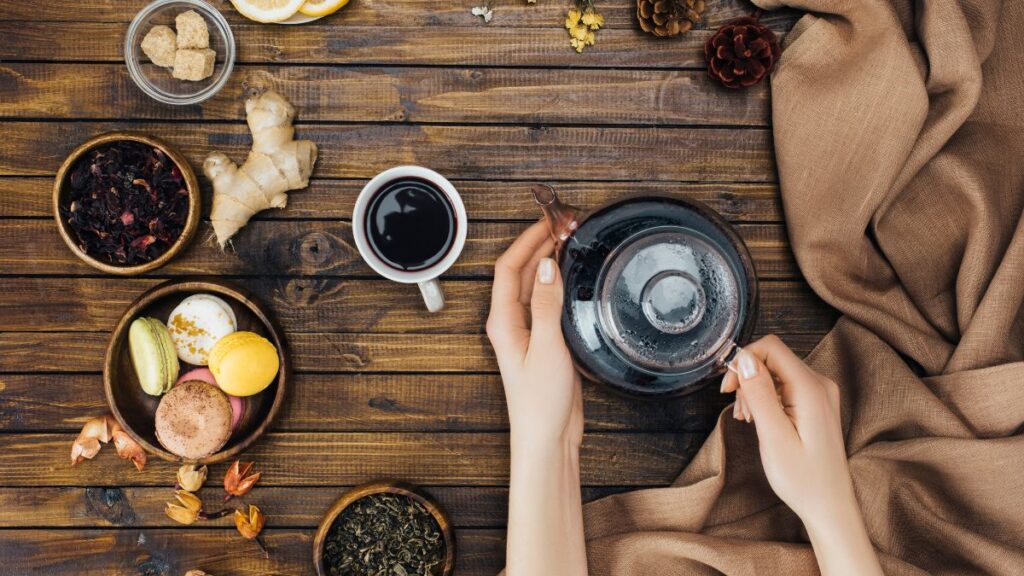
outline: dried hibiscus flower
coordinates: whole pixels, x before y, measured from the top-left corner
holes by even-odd
[[[184,176],[176,164],[161,150],[140,142],[124,140],[98,147],[87,152],[73,164],[65,181],[68,189],[67,202],[59,208],[61,218],[67,222],[80,248],[92,257],[111,265],[136,265],[154,260],[169,249],[183,232],[189,210],[189,196]]]
[[[243,466],[241,462],[236,460],[228,470],[225,475],[224,482],[224,488],[227,493],[224,500],[227,501],[234,497],[241,497],[248,493],[254,486],[262,474],[260,473],[249,474],[255,462],[249,462]]]

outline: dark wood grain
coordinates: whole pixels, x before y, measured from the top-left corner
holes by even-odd
[[[0,528],[36,528],[59,527],[94,528],[181,528],[178,524],[165,515],[164,507],[171,494],[168,487],[33,487],[29,488],[0,488]],[[276,527],[315,528],[326,511],[349,486],[310,488],[261,486],[249,499],[272,514],[271,525]],[[457,528],[504,528],[507,515],[508,487],[462,487],[428,486],[423,489],[437,499],[450,515]],[[206,502],[215,503],[222,499],[224,493],[214,478],[198,495]],[[610,487],[585,487],[583,491],[584,500],[589,501],[624,489]],[[233,527],[232,518],[227,517],[202,523],[194,528]],[[294,505],[301,500],[302,506]]]
[[[104,530],[0,530],[0,550],[4,552],[2,570],[4,574],[74,574],[78,576],[101,576],[137,574],[179,576],[191,569],[201,568],[213,574],[229,574],[233,576],[265,576],[269,574],[306,574],[312,572],[312,529],[276,529],[271,526],[263,532],[270,556],[266,559],[253,542],[242,539],[233,528],[202,529]],[[457,533],[459,554],[456,569],[460,576],[492,576],[502,569],[504,552],[504,530],[469,530]]]
[[[389,27],[451,26],[491,29],[509,27],[547,27],[560,26],[567,7],[556,2],[530,4],[526,1],[495,4],[495,17],[486,27],[481,20],[470,13],[469,5],[457,3],[440,3],[435,0],[358,0],[350,3],[342,10],[311,26],[334,26],[343,28],[355,25]],[[128,22],[147,4],[147,0],[83,0],[62,6],[60,10],[47,11],[41,15],[37,6],[27,2],[6,2],[0,5],[0,20],[79,22]],[[745,0],[719,0],[708,5],[704,15],[704,27],[715,28],[731,18],[752,14],[753,7]],[[607,3],[598,5],[608,28],[636,28],[634,7],[627,3]],[[789,9],[764,13],[761,20],[774,26],[789,27],[797,14]],[[236,12],[227,0],[210,0],[225,16],[233,26],[250,22]]]
[[[444,433],[409,432],[395,433],[297,433],[271,432],[246,451],[245,459],[256,461],[263,474],[259,486],[331,486],[359,484],[376,478],[393,477],[423,485],[436,484],[478,486],[505,485],[508,480],[508,434],[484,432]],[[0,434],[0,486],[18,487],[35,486],[172,486],[179,464],[151,458],[141,473],[130,463],[120,460],[112,449],[103,450],[94,460],[70,467],[69,454],[75,433],[28,433],[24,434]],[[586,433],[581,450],[581,482],[594,486],[630,486],[663,485],[670,483],[699,448],[705,433]],[[222,479],[228,463],[210,466],[210,477]]]
[[[252,221],[233,239],[229,249],[224,252],[214,243],[209,222],[201,223],[196,239],[178,258],[160,269],[160,275],[275,275],[374,276],[373,271],[364,263],[356,250],[349,222],[289,221]],[[0,221],[0,268],[7,274],[81,275],[94,273],[93,269],[76,258],[61,242],[52,221],[8,219]],[[466,245],[459,259],[449,271],[447,276],[487,278],[493,274],[493,262],[529,224],[521,222],[470,223]],[[759,279],[792,279],[800,276],[789,249],[784,228],[776,224],[740,224],[737,229],[753,256]]]
[[[337,333],[297,333],[288,335],[288,347],[296,370],[305,372],[342,373],[406,372],[413,373],[454,372],[496,372],[492,349],[485,335],[467,334],[359,334]],[[109,337],[105,332],[0,332],[0,372],[98,372],[101,368],[103,353]],[[806,355],[824,334],[785,334],[780,336],[800,355]]]
[[[763,129],[546,127],[377,124],[311,125],[299,127],[297,137],[315,141],[321,150],[314,173],[321,177],[369,178],[396,164],[417,164],[429,166],[441,173],[476,179],[576,179],[609,181],[622,180],[773,181],[775,175],[768,131]],[[73,147],[100,132],[133,130],[156,136],[182,151],[194,167],[199,167],[207,155],[218,150],[241,162],[252,145],[248,128],[243,124],[178,124],[119,122],[7,122],[0,122],[0,175],[52,175]]]
[[[501,380],[497,374],[455,374],[431,375],[317,374],[301,373],[293,375],[294,387],[273,430],[282,431],[366,432],[379,431],[508,431],[508,420]],[[0,374],[0,432],[78,431],[87,420],[108,411],[102,390],[102,377],[98,374]],[[713,427],[722,408],[732,401],[732,395],[720,395],[714,385],[688,396],[655,401],[618,395],[601,385],[586,383],[583,390],[585,406],[585,427],[589,431],[682,432],[706,432]]]
[[[547,180],[557,187],[559,196],[571,204],[585,208],[592,208],[631,194],[660,195],[702,201],[732,222],[782,223],[782,210],[776,184],[701,183],[685,182],[558,182]],[[536,220],[540,215],[530,195],[531,182],[507,181],[480,181],[451,179],[464,201],[470,220]],[[313,179],[309,188],[290,193],[287,209],[265,211],[257,215],[255,219],[349,219],[356,196],[368,180]],[[0,177],[0,217],[52,217],[52,208],[46,196],[52,186],[52,177]],[[207,186],[204,190],[204,214],[209,214],[212,192]]]
[[[596,45],[580,55],[570,48],[568,35],[562,25],[563,17],[541,28],[515,28],[484,26],[426,26],[384,27],[360,25],[344,26],[297,26],[284,33],[279,27],[245,23],[231,26],[238,48],[237,61],[242,63],[413,65],[482,66],[630,67],[662,69],[703,68],[705,64],[703,46],[714,30],[696,30],[667,41],[655,38],[634,28],[607,28],[600,31]],[[126,28],[125,23],[69,22],[61,24],[61,34],[54,34],[54,27],[46,21],[0,22],[0,37],[8,40],[0,45],[0,59],[22,61],[122,61],[121,41],[110,42],[110,38],[122,38]]]
[[[514,69],[492,68],[271,67],[265,66],[239,66],[224,89],[213,98],[197,106],[153,106],[151,99],[133,85],[125,66],[118,64],[22,64],[0,64],[0,116],[19,118],[83,118],[187,120],[238,120],[244,115],[243,100],[254,90],[272,88],[281,93],[302,113],[302,121],[563,124],[735,125],[764,127],[768,122],[768,90],[765,84],[745,92],[723,90],[708,79],[704,71]]]
[[[287,332],[418,333],[483,333],[489,307],[490,280],[445,281],[446,309],[425,321],[424,307],[413,288],[382,279],[301,278],[259,278],[243,281],[246,288],[259,300],[273,307],[276,319]],[[0,302],[0,328],[10,331],[109,331],[134,298],[161,282],[154,279],[134,279],[115,281],[105,278],[0,278],[0,290],[5,296]],[[830,328],[834,320],[834,313],[801,282],[764,282],[760,292],[758,327],[765,332],[790,333],[818,333]],[[37,295],[47,292],[53,295],[43,302]]]

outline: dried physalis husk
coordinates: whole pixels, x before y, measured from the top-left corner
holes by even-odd
[[[187,491],[178,489],[175,493],[176,502],[168,502],[165,508],[165,512],[168,517],[181,524],[188,525],[195,523],[200,517],[202,509],[202,502],[198,497]]]
[[[243,496],[249,492],[260,478],[261,473],[250,473],[255,462],[249,462],[243,466],[241,462],[236,460],[228,470],[225,475],[224,482],[224,488],[227,493],[225,501],[229,500],[233,497],[238,497]]]
[[[190,570],[186,572],[184,576],[213,576],[201,570]]]
[[[194,464],[185,464],[179,468],[176,478],[178,487],[189,492],[197,492],[202,486],[207,478],[208,470],[205,465],[197,469]]]
[[[71,452],[71,463],[73,467],[84,459],[93,459],[100,450],[101,445],[111,441],[111,425],[118,425],[110,414],[88,420],[73,444]]]
[[[115,422],[116,427],[112,432],[111,436],[117,452],[122,459],[127,459],[131,460],[139,471],[143,470],[147,461],[147,455],[143,448],[133,439]]]
[[[265,517],[259,508],[254,505],[249,505],[247,515],[240,510],[235,510],[234,517],[236,528],[240,534],[247,539],[255,539],[261,532],[265,524]]]

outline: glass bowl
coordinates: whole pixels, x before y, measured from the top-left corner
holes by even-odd
[[[235,42],[229,24],[217,8],[202,0],[156,0],[141,10],[130,24],[125,37],[124,54],[130,76],[137,86],[155,100],[171,105],[187,105],[201,102],[213,96],[224,86],[231,74],[236,56]],[[170,69],[158,66],[149,61],[141,49],[142,40],[153,26],[166,25],[174,28],[176,15],[189,10],[194,10],[206,20],[210,35],[210,48],[216,52],[214,72],[209,78],[197,82],[175,79]]]

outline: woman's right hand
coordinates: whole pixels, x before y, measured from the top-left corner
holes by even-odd
[[[755,423],[760,453],[766,476],[773,490],[804,522],[813,545],[823,574],[882,574],[866,531],[850,476],[841,423],[838,386],[831,380],[813,371],[776,336],[768,336],[741,349],[730,364],[730,371],[722,381],[722,393],[737,392],[734,416],[739,420]]]

